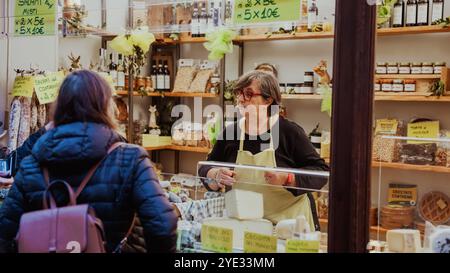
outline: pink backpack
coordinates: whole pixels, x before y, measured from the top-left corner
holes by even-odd
[[[19,253],[105,253],[105,235],[102,222],[96,217],[95,212],[88,204],[77,205],[76,200],[102,162],[109,154],[123,144],[117,143],[112,145],[104,159],[90,169],[75,193],[69,184],[64,181],[60,180],[49,183],[49,176],[47,168],[43,168],[44,177],[48,187],[44,194],[43,203],[43,210],[24,214],[21,218],[19,230],[16,239]],[[68,193],[70,198],[68,206],[58,208],[54,198],[51,193],[51,189],[57,185],[64,186]],[[123,246],[127,237],[131,234],[133,223],[125,238],[119,246]],[[50,203],[50,209],[48,206],[48,199]]]

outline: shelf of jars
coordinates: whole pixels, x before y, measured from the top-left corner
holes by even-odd
[[[376,92],[379,93],[375,95],[375,100],[380,102],[384,101],[405,102],[450,102],[450,96],[432,96],[429,94],[420,95],[413,93],[404,93],[382,92]],[[322,96],[318,94],[283,94],[281,99],[288,100],[303,100],[318,101],[322,100]]]
[[[441,79],[441,75],[439,74],[376,74],[375,77],[377,79],[407,79],[426,80],[430,80]]]
[[[218,98],[220,94],[210,93],[190,92],[175,92],[177,91],[169,92],[148,92],[145,94],[143,94],[137,91],[133,92],[134,96],[161,97],[191,97],[212,98]],[[126,91],[117,91],[114,93],[118,96],[128,96],[128,92]]]

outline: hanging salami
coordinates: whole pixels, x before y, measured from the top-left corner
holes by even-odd
[[[21,103],[19,98],[17,97],[18,98],[14,98],[11,104],[9,120],[9,134],[8,147],[9,151],[12,151],[17,149],[18,139],[19,130],[21,115]]]
[[[22,146],[23,144],[29,136],[30,134],[31,112],[31,99],[24,97],[20,98],[21,104],[21,111],[20,118],[21,120],[19,128],[18,139],[17,143],[18,147]]]

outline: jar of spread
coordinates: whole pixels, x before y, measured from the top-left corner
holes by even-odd
[[[441,74],[443,69],[444,68],[446,67],[446,63],[444,62],[437,62],[435,63],[434,64],[434,74]]]
[[[422,66],[422,74],[434,74],[434,72],[433,63],[423,63]]]
[[[411,70],[411,74],[421,74],[422,72],[422,63],[416,62],[414,63],[412,63]]]
[[[407,92],[415,92],[416,90],[416,80],[406,79],[404,81],[404,91]]]
[[[404,81],[400,79],[395,79],[394,81],[393,79],[392,91],[395,92],[403,92],[404,90]]]
[[[313,92],[313,84],[311,83],[305,83],[300,86],[300,93],[303,94],[312,94]]]
[[[286,85],[286,93],[289,94],[294,94],[296,89],[296,84],[289,83],[287,84]]]
[[[376,80],[375,82],[374,91],[376,92],[380,92],[381,90],[381,86],[380,82],[381,82],[380,80]]]
[[[305,83],[310,84],[314,84],[314,72],[305,72],[304,75],[304,83],[307,84]]]
[[[381,90],[384,92],[392,92],[393,84],[393,80],[387,79],[383,80],[381,80]]]
[[[389,63],[387,67],[387,74],[399,74],[399,70],[398,63]]]
[[[382,63],[377,63],[376,70],[376,74],[387,74],[387,63],[380,62]]]
[[[145,77],[145,90],[148,92],[152,92],[156,90],[153,90],[152,81],[152,80],[150,76],[147,77]]]
[[[135,90],[145,90],[146,84],[145,77],[139,76],[137,76],[136,79]]]
[[[399,67],[399,74],[411,74],[411,63],[407,62],[403,63],[401,63]]]

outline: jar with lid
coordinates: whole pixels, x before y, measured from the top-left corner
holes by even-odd
[[[444,68],[446,67],[446,63],[444,62],[437,62],[435,63],[434,64],[434,74],[441,74],[443,69]]]
[[[399,70],[399,74],[411,74],[411,63],[407,62],[403,62],[405,63],[400,63]]]
[[[418,62],[414,62],[413,64],[412,62],[411,70],[411,74],[422,74],[422,63]]]
[[[388,63],[387,70],[387,74],[399,74],[399,72],[398,63],[392,62],[393,63]]]
[[[415,92],[416,90],[416,80],[409,79],[405,79],[404,82],[404,91],[407,92]]]
[[[422,65],[422,74],[434,74],[433,63],[425,63],[425,61]]]
[[[155,90],[154,91],[152,83],[152,78],[150,76],[146,76],[148,77],[145,77],[145,91],[150,92],[154,92]]]
[[[395,92],[403,92],[404,90],[404,81],[400,79],[395,79],[394,81],[393,79],[392,91]]]
[[[376,80],[375,82],[374,89],[375,92],[380,92],[381,90],[381,82],[380,80]]]
[[[310,94],[314,93],[313,83],[304,83],[304,84],[300,86],[300,93],[305,94]]]
[[[309,72],[309,71],[304,73],[304,83],[307,84],[312,84],[313,86],[314,82],[314,72]]]
[[[387,63],[381,62],[379,63],[377,63],[376,70],[376,74],[387,74]]]
[[[124,88],[127,92],[129,88],[129,76],[127,75],[125,75],[124,86]]]
[[[286,94],[286,84],[282,83],[279,84],[280,92],[282,94]]]
[[[137,76],[136,79],[135,90],[145,90],[146,84],[145,77],[141,76]]]
[[[393,84],[393,80],[387,79],[383,79],[385,80],[381,80],[381,90],[384,92],[392,92]]]

